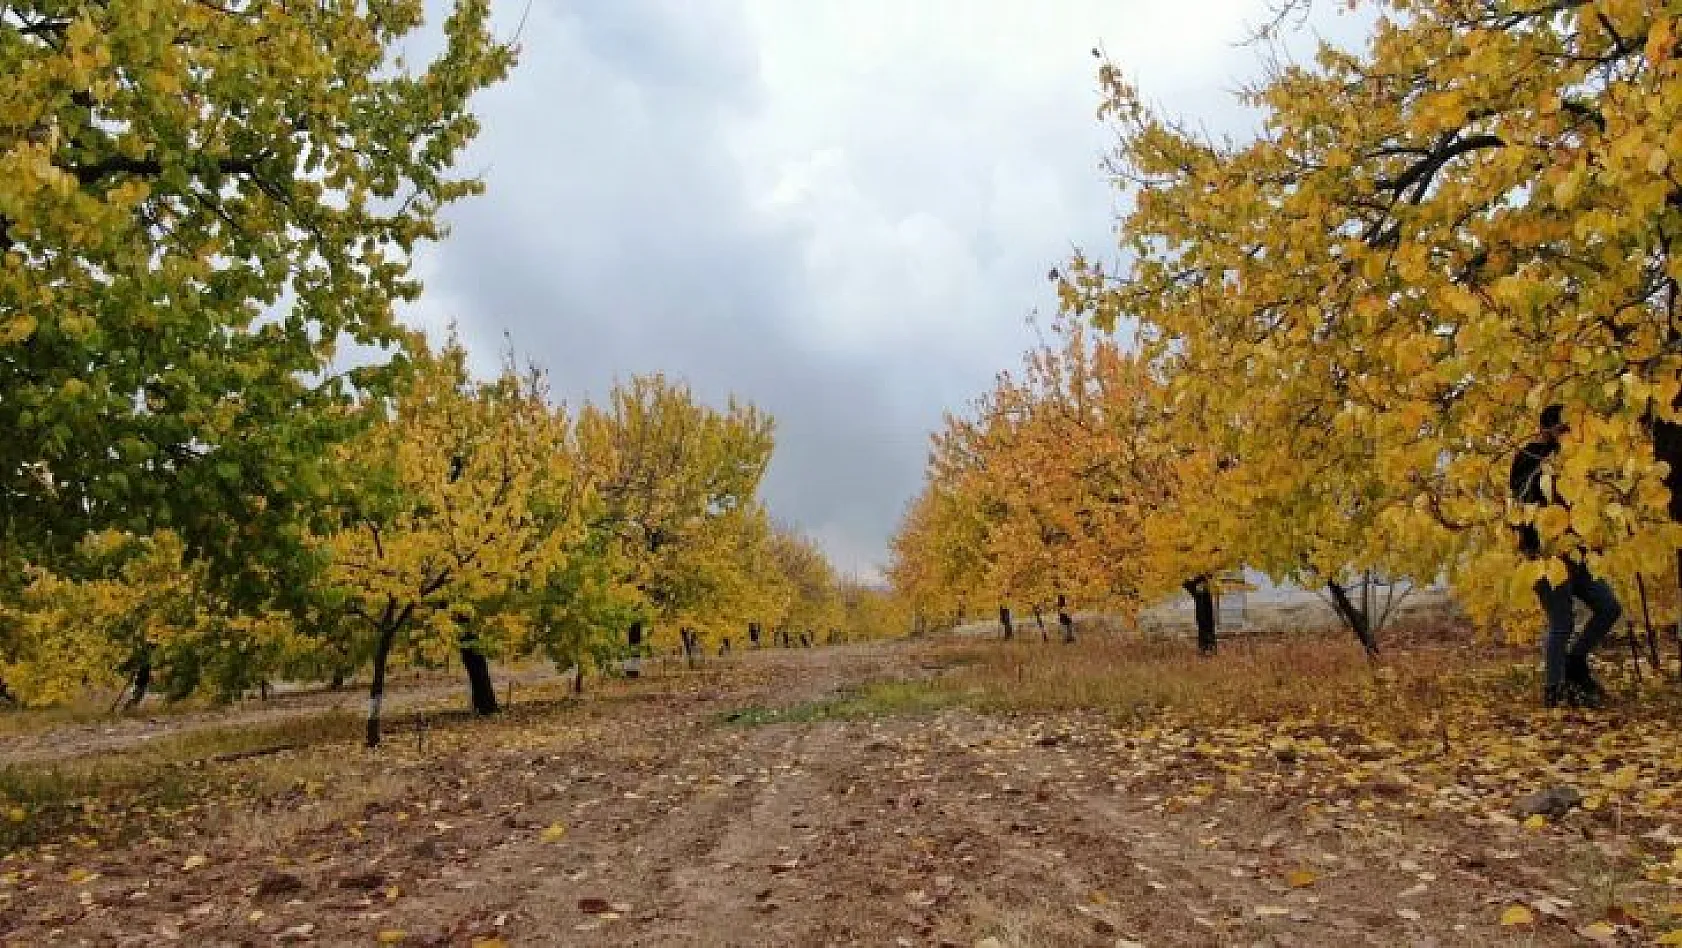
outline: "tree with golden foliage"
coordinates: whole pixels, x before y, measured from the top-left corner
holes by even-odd
[[[773,421],[753,406],[731,400],[722,412],[701,403],[687,386],[655,375],[636,377],[612,390],[607,407],[584,406],[575,433],[582,475],[602,504],[591,519],[594,526],[610,532],[623,573],[619,583],[637,595],[645,621],[675,632],[689,628],[716,641],[770,603],[756,603],[755,550],[770,530],[757,493],[773,448]]]
[[[575,470],[566,417],[548,403],[540,377],[507,371],[489,383],[473,383],[467,375],[464,350],[453,343],[437,355],[420,359],[412,383],[392,405],[369,404],[380,419],[344,450],[367,480],[342,513],[342,526],[318,540],[331,558],[325,580],[375,637],[367,743],[380,743],[380,714],[389,657],[397,645],[434,660],[457,651],[469,674],[475,711],[496,711],[485,655],[532,634],[529,614],[499,607],[523,591],[540,586],[573,555],[583,533],[588,488]]]
[[[1003,604],[1026,603],[1039,617],[1061,597],[1084,605],[1117,609],[1128,615],[1185,585],[1196,596],[1213,596],[1213,576],[1235,560],[1228,537],[1240,532],[1221,523],[1231,510],[1209,497],[1219,475],[1211,448],[1183,448],[1165,439],[1165,421],[1173,412],[1149,364],[1126,351],[1116,338],[1094,335],[1076,322],[1055,325],[1053,339],[1028,355],[1021,378],[1003,373],[992,393],[977,402],[973,418],[948,417],[946,429],[936,436],[925,489],[896,539],[890,576],[901,595],[923,607],[956,589]],[[1206,648],[1214,643],[1212,621],[1203,631]]]
[[[845,618],[838,578],[834,568],[822,551],[812,539],[786,526],[777,526],[769,537],[769,550],[772,567],[787,589],[783,607],[775,615],[772,627],[787,631],[796,638],[804,632],[814,644],[839,634]]]
[[[1551,473],[1572,508],[1538,524],[1551,551],[1588,560],[1623,583],[1670,568],[1679,539],[1666,480],[1682,457],[1655,457],[1682,407],[1682,350],[1676,313],[1679,266],[1670,251],[1678,213],[1673,112],[1682,107],[1678,14],[1645,3],[1609,2],[1536,5],[1390,0],[1363,50],[1322,47],[1312,63],[1278,68],[1242,97],[1264,116],[1255,141],[1217,142],[1148,108],[1116,65],[1103,65],[1104,113],[1120,134],[1113,168],[1127,198],[1119,232],[1127,267],[1113,273],[1082,257],[1062,274],[1066,305],[1107,327],[1129,319],[1182,402],[1200,407],[1176,439],[1192,443],[1210,429],[1224,431],[1247,480],[1260,565],[1277,576],[1326,580],[1369,568],[1428,581],[1443,570],[1464,586],[1500,585],[1512,603],[1526,605],[1534,579],[1563,572],[1560,561],[1520,562],[1512,552],[1511,520],[1537,514],[1510,506],[1503,479],[1540,406],[1559,401],[1576,413],[1576,435]]]

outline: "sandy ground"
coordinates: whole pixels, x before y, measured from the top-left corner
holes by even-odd
[[[324,774],[299,789],[235,806],[210,802],[187,810],[149,838],[116,847],[67,845],[0,862],[0,940],[8,944],[179,945],[841,945],[942,946],[1441,945],[1582,943],[1563,922],[1512,934],[1495,924],[1502,904],[1537,892],[1589,901],[1570,872],[1581,855],[1520,834],[1501,839],[1448,824],[1331,820],[1306,814],[1287,800],[1213,798],[1200,808],[1168,813],[1159,803],[1172,787],[1132,779],[1125,736],[1096,715],[983,715],[970,711],[765,723],[730,716],[832,698],[867,682],[939,673],[938,658],[909,645],[879,645],[754,654],[706,674],[700,684],[558,705],[540,715],[474,727],[467,740],[417,753],[400,732],[380,753],[340,745],[261,765]]]

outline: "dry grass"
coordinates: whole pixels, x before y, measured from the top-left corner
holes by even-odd
[[[361,749],[366,720],[358,713],[332,709],[258,722],[233,718],[221,724],[160,735],[117,750],[89,753],[50,762],[0,764],[0,851],[74,837],[120,840],[154,830],[156,821],[218,802],[249,804],[278,800],[294,800],[295,809],[279,813],[267,805],[251,811],[251,819],[240,820],[236,808],[226,820],[226,832],[270,846],[283,846],[288,838],[346,818],[370,801],[396,795],[404,777],[384,772]],[[547,678],[515,685],[513,703],[494,719],[479,719],[460,707],[459,695],[438,698],[385,717],[381,758],[398,771],[418,760],[454,752],[463,741],[486,747],[554,731],[557,717],[581,704],[570,692],[570,679]],[[592,704],[671,698],[744,676],[718,664],[692,671],[663,668],[635,683],[613,678],[589,678],[585,699]],[[26,712],[36,726],[79,720],[74,709]]]
[[[1329,633],[1277,639],[1248,639],[1223,643],[1218,657],[1200,658],[1186,643],[1115,636],[1088,636],[1072,647],[1037,643],[954,643],[939,649],[940,659],[951,667],[923,687],[985,710],[1102,710],[1126,722],[1144,721],[1166,711],[1190,723],[1214,725],[1281,719],[1358,718],[1403,739],[1423,737],[1464,699],[1476,695],[1478,704],[1533,709],[1540,691],[1538,662],[1532,650],[1480,645],[1433,644],[1393,650],[1374,662],[1342,635]],[[1601,667],[1615,693],[1632,694],[1633,685],[1609,651]],[[1677,704],[1675,688],[1655,688],[1649,674],[1646,693],[1660,711]]]
[[[87,829],[109,828],[121,834],[122,812],[167,810],[183,806],[232,780],[238,765],[217,758],[234,758],[282,747],[310,747],[354,741],[362,735],[362,721],[345,713],[328,713],[266,725],[192,731],[164,737],[118,753],[92,755],[51,764],[11,764],[0,768],[0,848],[9,848]]]
[[[28,735],[71,727],[102,724],[128,717],[152,718],[185,714],[204,710],[209,706],[200,700],[148,703],[143,709],[132,712],[114,710],[115,693],[107,692],[87,695],[70,704],[45,708],[22,708],[0,704],[0,738]]]

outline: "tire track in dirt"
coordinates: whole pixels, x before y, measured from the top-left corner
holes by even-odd
[[[784,871],[773,866],[795,860],[804,836],[811,837],[813,801],[821,799],[836,748],[824,729],[784,726],[743,728],[722,724],[722,712],[775,696],[779,704],[821,701],[885,672],[874,651],[862,649],[848,657],[775,656],[770,660],[800,668],[800,678],[781,677],[773,689],[723,695],[678,706],[636,708],[625,740],[567,755],[564,766],[548,766],[533,782],[549,782],[511,821],[519,831],[457,874],[510,882],[500,887],[438,888],[392,919],[406,930],[457,933],[504,928],[517,944],[798,944],[807,926],[759,895]],[[558,845],[541,843],[540,828],[558,823],[567,829]],[[601,900],[618,918],[580,910],[583,899]]]

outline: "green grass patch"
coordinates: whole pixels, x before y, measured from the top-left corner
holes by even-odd
[[[925,714],[964,703],[965,695],[920,681],[893,681],[874,684],[833,698],[778,707],[749,706],[720,714],[723,723],[747,727],[775,724],[806,723],[830,720],[855,720],[880,716]]]

